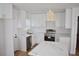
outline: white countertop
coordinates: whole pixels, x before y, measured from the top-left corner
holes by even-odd
[[[58,36],[61,37],[71,37],[71,34],[67,33],[69,34],[65,33],[59,33]]]

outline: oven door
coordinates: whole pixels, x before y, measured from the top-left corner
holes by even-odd
[[[55,43],[55,37],[49,36],[45,36],[44,39],[46,41],[54,41]]]

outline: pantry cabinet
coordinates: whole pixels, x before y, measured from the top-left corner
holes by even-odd
[[[72,10],[73,9],[69,8],[65,10],[65,27],[66,29],[70,29],[71,28],[71,24],[72,16]]]

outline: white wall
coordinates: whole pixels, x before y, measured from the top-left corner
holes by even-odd
[[[2,19],[0,19],[0,56],[4,56],[5,54],[5,38],[4,25],[4,20]]]

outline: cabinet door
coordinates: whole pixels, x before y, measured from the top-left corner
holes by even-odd
[[[63,45],[61,46],[65,46],[65,49],[69,50],[67,51],[70,52],[70,37],[59,37],[59,42]]]
[[[72,13],[72,9],[70,8],[68,9],[66,9],[65,14],[65,28],[66,28],[70,29],[71,27],[71,23]]]
[[[34,27],[45,27],[45,22],[46,18],[45,20],[46,16],[45,14],[32,14],[31,17],[31,26]]]
[[[0,18],[5,18],[9,19],[12,18],[12,4],[0,4]]]
[[[44,39],[44,35],[46,23],[45,24],[46,16],[45,14],[32,14],[31,17],[31,27],[33,34],[32,41],[33,39],[33,44],[32,45],[36,44],[34,43],[39,43],[43,41]]]
[[[3,8],[3,4],[0,4],[0,18],[4,17],[3,16],[3,10],[4,12]]]
[[[30,36],[28,37],[27,37],[26,41],[27,39],[26,43],[27,41],[27,51],[31,50],[32,43],[31,40],[31,36]]]

